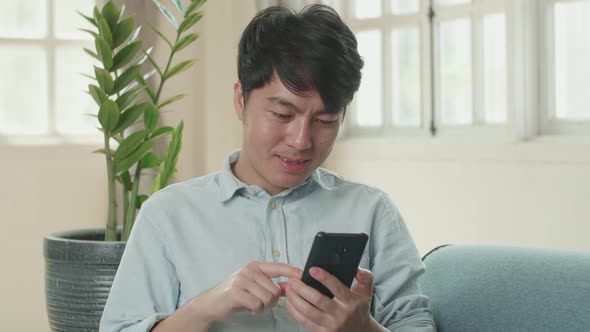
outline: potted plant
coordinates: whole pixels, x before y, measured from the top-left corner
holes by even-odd
[[[185,96],[181,94],[162,100],[162,90],[166,82],[194,64],[194,59],[173,63],[174,56],[199,38],[198,34],[190,31],[203,16],[199,9],[206,0],[191,0],[186,7],[181,0],[169,0],[175,7],[174,14],[158,0],[152,0],[160,12],[175,29],[176,35],[173,42],[153,26],[155,31],[169,47],[168,57],[163,66],[158,64],[151,55],[151,48],[146,48],[138,38],[139,31],[133,16],[124,17],[124,8],[119,7],[111,0],[100,9],[95,6],[92,17],[79,13],[91,25],[91,29],[82,29],[92,36],[96,48],[83,50],[99,62],[100,66],[94,66],[94,75],[89,76],[94,82],[88,86],[88,92],[97,104],[97,124],[104,137],[104,147],[96,152],[104,154],[107,168],[108,198],[108,211],[105,229],[74,230],[49,235],[44,238],[44,253],[46,261],[46,297],[49,322],[52,330],[67,331],[97,331],[101,315],[126,242],[131,232],[137,211],[150,194],[140,188],[142,172],[152,169],[156,175],[148,192],[153,193],[168,185],[175,174],[177,160],[182,144],[183,121],[175,127],[159,126],[158,121],[161,110]],[[156,141],[169,139],[166,152],[158,154],[154,148]],[[122,201],[122,222],[117,222],[117,187]],[[144,67],[151,67],[145,74]]]

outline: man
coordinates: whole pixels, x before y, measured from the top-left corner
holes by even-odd
[[[371,187],[354,183],[319,167],[329,155],[336,139],[346,108],[359,86],[363,62],[359,56],[355,37],[331,8],[314,4],[297,14],[277,6],[260,12],[245,29],[239,45],[238,64],[239,81],[234,85],[234,103],[237,116],[243,123],[243,146],[229,156],[222,171],[171,186],[157,193],[144,203],[126,249],[101,321],[101,331],[435,331],[427,298],[421,294],[415,280],[425,269],[400,215],[385,193]],[[332,300],[301,282],[302,270],[314,237],[318,231],[333,232],[366,232],[370,237],[352,288],[348,288],[320,268],[312,268],[311,275],[335,294]]]

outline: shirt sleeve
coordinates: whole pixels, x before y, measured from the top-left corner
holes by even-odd
[[[150,213],[150,208],[146,201],[139,213],[127,244],[119,267],[113,282],[111,290],[101,319],[99,332],[131,332],[148,331],[158,322],[173,313],[176,309],[179,293],[179,282],[176,276],[174,266],[166,251],[165,242],[165,236],[151,219],[155,217]],[[159,222],[166,222],[169,220],[159,220]]]
[[[388,196],[384,194],[382,201],[375,214],[376,218],[373,223],[372,236],[370,243],[369,252],[372,259],[370,264],[374,277],[374,292],[372,306],[372,312],[376,321],[391,331],[415,332],[422,331],[436,331],[436,329],[428,299],[422,292],[417,282],[417,278],[425,271],[425,267],[405,224],[400,214]]]

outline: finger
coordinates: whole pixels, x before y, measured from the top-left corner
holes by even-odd
[[[273,298],[278,298],[280,296],[281,290],[277,283],[272,280],[264,273],[260,267],[262,263],[258,262],[251,262],[242,269],[241,274],[247,278],[253,281],[268,291]]]
[[[295,308],[290,299],[288,297],[287,304],[287,310],[296,321],[305,328],[310,331],[319,331],[321,328],[321,326],[309,319],[303,314]]]
[[[301,278],[303,271],[300,269],[290,265],[282,263],[268,262],[259,262],[258,266],[264,274],[270,278],[282,277],[293,278]]]
[[[292,289],[298,296],[302,298],[307,302],[319,309],[320,311],[328,313],[333,311],[335,303],[332,300],[315,289],[307,285],[301,281],[297,279],[289,279],[288,284],[289,284],[288,288]]]
[[[318,267],[312,267],[309,272],[312,277],[317,280],[330,290],[336,299],[338,299],[344,302],[348,302],[350,295],[350,289],[334,276],[326,271]]]
[[[371,271],[359,268],[355,277],[357,283],[352,287],[351,292],[368,297],[371,297],[373,293],[373,275]]]
[[[286,291],[287,299],[293,306],[293,307],[305,317],[320,325],[327,326],[331,325],[326,323],[328,323],[329,317],[326,313],[322,311],[317,307],[311,304],[300,295],[297,291],[302,287],[297,287],[294,282],[290,282],[288,287]]]
[[[234,306],[233,309],[244,309],[250,311],[250,313],[255,314],[262,312],[264,310],[264,306],[262,302],[256,297],[250,293],[244,290],[236,291],[235,298],[237,305]]]
[[[250,276],[244,276],[236,280],[235,286],[242,290],[244,290],[257,298],[263,305],[264,309],[274,306],[274,303],[277,301],[280,294],[280,287],[273,282],[262,274],[258,278],[263,278],[268,280],[268,282],[273,283],[275,288],[274,293],[270,291],[265,287],[255,280],[250,279]]]
[[[280,296],[286,296],[286,289],[288,285],[288,283],[286,282],[282,282],[278,283],[278,284],[281,290]]]

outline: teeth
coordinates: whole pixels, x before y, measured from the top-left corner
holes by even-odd
[[[291,161],[285,158],[280,158],[284,161],[288,163],[296,164],[300,164],[304,162],[302,161]]]

